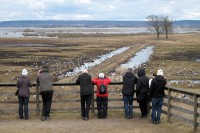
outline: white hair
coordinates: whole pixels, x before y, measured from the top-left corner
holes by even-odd
[[[88,73],[88,70],[87,69],[83,69],[82,72],[83,73]]]
[[[99,78],[104,78],[104,73],[99,73]]]
[[[157,75],[159,75],[163,76],[163,70],[159,69],[157,72]]]

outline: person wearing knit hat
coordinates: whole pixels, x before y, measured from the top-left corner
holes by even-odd
[[[52,101],[53,93],[53,88],[52,86],[53,80],[52,76],[49,72],[49,66],[46,65],[42,66],[42,68],[43,69],[38,71],[38,75],[36,81],[39,86],[40,96],[41,94],[43,105],[42,112],[41,121],[50,120],[50,113]]]
[[[82,72],[81,76],[80,74],[79,76],[77,80],[76,79],[76,84],[79,85],[80,85],[80,90],[81,106],[81,115],[83,120],[89,120],[89,114],[92,97],[93,91],[92,79],[90,75],[89,76],[88,71],[87,69],[83,69]]]
[[[99,73],[98,77],[94,78],[92,81],[93,84],[97,86],[96,96],[97,96],[96,100],[97,102],[98,118],[101,119],[105,119],[107,116],[108,100],[108,92],[107,87],[109,83],[110,85],[111,80],[107,77],[105,77],[104,73]],[[102,91],[99,90],[104,90]]]
[[[28,71],[25,69],[22,70],[22,75],[28,76],[26,75],[28,75]]]
[[[18,77],[16,85],[18,89],[18,94],[15,95],[18,95],[19,103],[19,118],[22,119],[28,120],[29,118],[28,111],[29,113],[28,109],[28,105],[29,101],[30,93],[29,87],[32,87],[32,84],[30,80],[27,76],[28,72],[26,69],[23,69],[20,76]]]
[[[163,99],[165,94],[164,92],[166,83],[166,79],[163,76],[163,70],[159,69],[157,72],[157,76],[152,80],[149,92],[149,98],[152,99],[152,113],[151,118],[152,116],[152,123],[155,124],[159,124],[160,122],[161,113],[162,109]]]
[[[159,69],[157,72],[157,75],[159,75],[163,76],[163,70]]]

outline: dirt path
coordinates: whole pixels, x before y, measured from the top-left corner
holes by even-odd
[[[151,123],[149,118],[147,119],[135,118],[131,119],[119,118],[115,118],[99,119],[95,117],[90,118],[90,120],[86,121],[84,121],[78,117],[72,118],[65,118],[55,117],[48,121],[40,121],[40,120],[36,118],[28,120],[9,119],[3,120],[0,121],[0,132],[3,133],[57,133],[103,133],[101,132],[110,133],[187,133],[191,131],[192,127],[186,129],[184,126],[176,123],[168,124],[164,118],[162,124],[155,125]]]

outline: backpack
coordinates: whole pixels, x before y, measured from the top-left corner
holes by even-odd
[[[99,93],[100,94],[106,94],[107,88],[108,87],[104,84],[102,83],[105,81],[103,81],[100,86]]]

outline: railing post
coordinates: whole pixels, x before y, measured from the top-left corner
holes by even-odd
[[[93,90],[92,97],[91,103],[92,101],[91,105],[91,109],[93,116],[94,114],[94,92]],[[94,91],[94,87],[93,85],[93,89]]]
[[[195,93],[194,98],[194,118],[193,127],[193,131],[196,132],[197,130],[197,125],[198,127],[197,122],[197,105],[198,107],[197,102],[197,95]]]
[[[38,116],[40,111],[39,102],[39,87],[40,86],[36,85],[36,113]]]
[[[167,121],[170,122],[171,112],[171,90],[172,89],[168,88],[168,101],[167,108],[168,106],[167,117]]]

